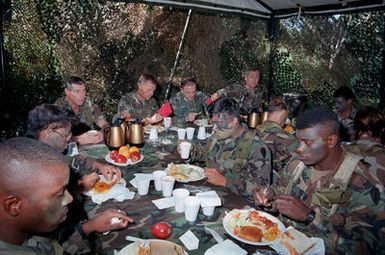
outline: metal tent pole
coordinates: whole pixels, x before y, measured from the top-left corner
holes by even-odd
[[[165,95],[165,100],[167,100],[169,95],[170,90],[175,71],[180,57],[180,53],[184,42],[186,33],[190,20],[192,12],[192,9],[190,9],[188,13],[188,15],[185,24],[182,34],[181,40],[179,46],[174,64],[169,77],[169,80]]]

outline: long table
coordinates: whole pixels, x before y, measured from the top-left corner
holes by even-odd
[[[178,244],[185,248],[179,239],[180,236],[188,230],[190,230],[197,236],[200,241],[198,249],[187,251],[191,255],[203,255],[207,249],[217,243],[210,234],[206,233],[204,227],[206,226],[217,231],[223,238],[231,238],[225,231],[222,224],[222,220],[226,212],[235,208],[239,209],[250,208],[246,200],[225,188],[214,186],[201,181],[185,184],[176,182],[174,188],[183,187],[190,190],[193,188],[208,188],[217,192],[222,201],[222,207],[216,207],[214,216],[204,216],[201,209],[196,220],[193,224],[186,221],[184,217],[184,213],[179,213],[175,212],[174,208],[159,210],[151,201],[155,199],[162,198],[161,192],[156,191],[152,181],[151,183],[148,195],[140,196],[137,192],[133,200],[128,200],[121,202],[109,200],[100,205],[94,204],[90,198],[86,198],[85,207],[90,217],[101,211],[111,208],[123,210],[131,217],[135,220],[135,224],[130,224],[127,229],[112,232],[106,235],[101,235],[103,251],[110,255],[114,249],[119,250],[130,243],[124,239],[128,235],[146,239],[154,239],[150,232],[150,228],[153,224],[164,220],[173,226],[172,235],[168,240]],[[176,150],[177,138],[175,132],[170,132],[167,137],[171,143],[154,146],[146,142],[140,150],[144,157],[143,161],[135,165],[131,165],[124,167],[120,167],[124,178],[130,191],[137,191],[128,182],[134,178],[134,173],[151,173],[156,170],[164,170],[169,163],[184,163],[180,158]],[[95,158],[102,159],[109,151],[108,147],[103,144],[84,146],[80,147],[80,154],[89,156]],[[249,245],[233,240],[251,254],[255,251],[257,247]],[[160,132],[160,137],[164,139],[164,134]]]

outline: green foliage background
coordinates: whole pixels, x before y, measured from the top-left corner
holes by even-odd
[[[54,101],[64,93],[60,82],[69,75],[77,75],[87,81],[89,93],[107,114],[109,118],[116,112],[118,102],[122,94],[133,89],[136,80],[141,72],[150,72],[158,79],[160,86],[156,94],[162,102],[179,43],[187,12],[172,8],[104,1],[65,0],[12,0],[12,19],[6,21],[4,29],[7,70],[7,90],[1,92],[4,97],[2,106],[0,139],[23,134],[28,111],[38,104]],[[381,12],[333,16],[291,18],[280,21],[277,38],[272,45],[268,39],[266,21],[224,14],[202,13],[194,11],[175,76],[172,82],[174,92],[178,90],[178,85],[182,76],[194,76],[202,90],[211,93],[229,84],[242,81],[242,71],[249,66],[259,66],[262,71],[262,86],[267,86],[269,54],[272,46],[273,58],[273,84],[270,92],[272,96],[290,92],[307,93],[311,104],[333,104],[332,94],[336,87],[351,86],[359,98],[361,104],[378,104],[383,58],[385,13]]]

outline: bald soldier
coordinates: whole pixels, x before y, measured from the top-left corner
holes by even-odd
[[[48,145],[37,140],[26,138],[12,138],[0,144],[0,254],[30,255],[35,254],[68,254],[56,241],[38,235],[54,231],[66,218],[68,210],[68,206],[72,201],[72,197],[66,189],[69,179],[69,169],[67,163],[59,152]],[[126,227],[130,219],[125,215],[116,211],[110,211],[108,217],[95,216],[101,224],[95,224],[91,223],[85,224],[80,232],[76,232],[67,243],[67,247],[75,247],[69,242],[76,241],[76,247],[83,247],[70,252],[70,254],[80,254],[88,245],[80,235],[89,234],[91,229],[101,232],[111,229],[111,215],[121,220],[113,229]]]

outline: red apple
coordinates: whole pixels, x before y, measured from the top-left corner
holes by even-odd
[[[110,158],[113,160],[115,160],[119,154],[117,150],[114,150],[110,152]]]
[[[169,223],[165,222],[160,222],[153,224],[151,227],[151,233],[154,237],[162,239],[166,239],[170,237],[172,232],[172,227]]]
[[[130,158],[132,162],[136,162],[140,160],[141,157],[139,152],[133,152],[130,154]]]
[[[127,162],[127,158],[125,156],[118,154],[114,160],[115,163],[119,163],[124,164]]]

